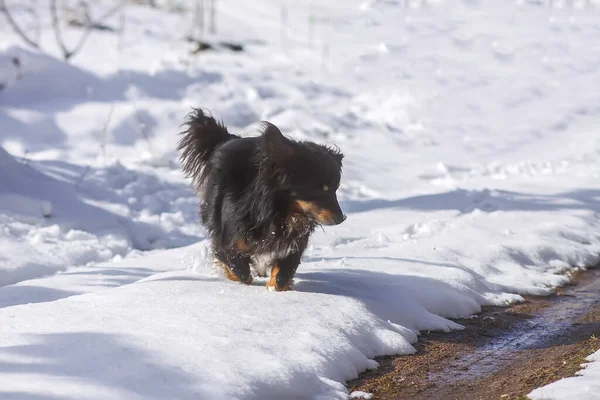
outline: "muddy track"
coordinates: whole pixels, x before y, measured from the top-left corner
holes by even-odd
[[[564,377],[571,376],[579,370],[584,358],[600,348],[600,268],[578,273],[572,284],[562,288],[549,297],[526,297],[526,302],[506,308],[488,307],[472,318],[456,320],[467,329],[449,333],[433,332],[423,334],[416,346],[417,354],[410,356],[383,357],[377,360],[380,364],[379,370],[365,372],[357,380],[349,382],[350,391],[360,390],[374,394],[374,399],[498,399],[505,400],[522,398],[533,389]]]

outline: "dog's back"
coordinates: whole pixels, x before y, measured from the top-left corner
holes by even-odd
[[[221,225],[221,221],[228,219],[227,213],[233,210],[222,207],[223,199],[228,198],[228,204],[235,204],[241,202],[243,197],[249,193],[248,188],[255,183],[258,172],[258,162],[256,158],[257,138],[240,138],[236,140],[231,140],[216,148],[209,161],[207,166],[211,173],[206,176],[206,183],[205,197],[201,212],[202,223],[207,226]]]

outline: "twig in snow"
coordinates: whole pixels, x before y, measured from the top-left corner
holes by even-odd
[[[110,109],[102,131],[102,139],[103,141],[101,145],[102,152],[103,158],[103,165],[106,166],[106,147],[108,139],[108,130],[112,117],[115,108],[115,104],[113,103]]]
[[[76,189],[80,187],[80,185],[83,181],[85,177],[89,171],[90,170],[90,166],[88,164],[78,180],[75,186]]]
[[[65,44],[60,24],[60,20],[58,14],[57,0],[50,0],[50,11],[53,29],[56,41],[63,55],[64,59],[68,61],[72,57],[80,51],[83,47],[94,28],[100,25],[100,22],[110,17],[123,7],[124,3],[121,2],[93,21],[87,12],[87,3],[83,3],[85,6],[86,22],[83,26],[84,31],[75,46],[69,50]],[[26,34],[23,28],[16,21],[6,4],[6,0],[0,0],[0,11],[5,17],[9,24],[18,36],[31,47],[42,50],[40,43],[41,30],[40,27],[40,19],[35,6],[30,10],[38,24],[36,28],[36,39],[32,38]]]
[[[92,32],[93,29],[98,23],[110,17],[122,8],[123,4],[121,3],[110,9],[104,14],[94,21],[90,18],[88,18],[84,27],[84,31],[76,45],[70,50],[67,47],[64,41],[60,25],[60,20],[58,15],[57,2],[56,0],[50,0],[50,9],[52,20],[53,31],[54,31],[56,41],[62,52],[64,59],[68,61],[73,56],[81,50]]]
[[[29,157],[29,151],[27,150],[26,149],[23,157],[24,163],[24,165],[29,165],[29,164],[31,160]]]
[[[18,36],[29,45],[37,49],[41,49],[39,42],[29,37],[19,25],[14,18],[10,12],[6,4],[6,0],[0,0],[0,10],[4,15],[9,24]]]
[[[118,40],[118,50],[119,54],[121,57],[124,52],[125,42],[124,38],[125,36],[126,22],[126,18],[124,10],[122,8],[119,18]]]
[[[22,79],[23,76],[22,71],[22,67],[20,59],[17,55],[12,58],[12,62],[15,67],[16,71],[16,80],[18,80]]]
[[[25,171],[27,167],[28,166],[29,166],[31,160],[29,157],[29,152],[26,148],[23,156],[21,164],[22,166],[22,170]]]
[[[217,33],[216,32],[216,0],[209,0],[210,4],[210,32],[213,34]]]
[[[32,16],[35,22],[34,24],[35,28],[35,32],[34,33],[36,42],[39,43],[41,42],[42,27],[41,18],[39,13],[38,0],[31,0],[31,5],[28,10]]]
[[[149,151],[151,155],[154,155],[153,149],[147,132],[148,126],[148,124],[142,119],[141,114],[138,109],[134,103],[131,103],[135,111],[135,115],[138,122],[138,129],[141,135],[145,140],[147,144],[148,148],[148,152]]]
[[[192,32],[191,37],[196,39],[202,40],[204,33],[205,7],[204,0],[196,0],[195,5],[195,12],[193,17],[192,28]]]

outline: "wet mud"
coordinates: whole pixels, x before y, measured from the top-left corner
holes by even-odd
[[[357,380],[348,383],[350,391],[359,390],[374,394],[373,399],[525,399],[526,394],[535,388],[574,374],[588,355],[600,349],[600,269],[596,268],[576,274],[571,284],[556,291],[553,295],[545,297],[527,297],[525,302],[507,308],[487,307],[479,314],[471,318],[456,320],[467,329],[450,333],[432,332],[423,334],[416,346],[418,354],[407,356],[383,357],[379,359],[380,369],[363,373]]]

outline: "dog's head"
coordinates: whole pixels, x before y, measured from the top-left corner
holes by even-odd
[[[278,128],[267,122],[263,122],[263,128],[262,145],[268,159],[270,167],[278,183],[278,190],[286,197],[292,214],[299,214],[321,225],[336,225],[342,223],[346,218],[340,207],[336,196],[336,192],[340,184],[343,155],[336,149],[307,141],[299,142],[285,138]]]

